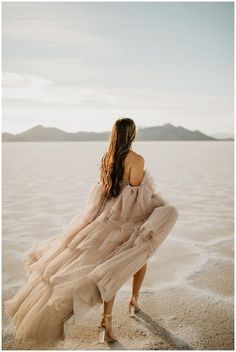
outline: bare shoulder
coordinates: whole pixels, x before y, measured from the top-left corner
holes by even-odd
[[[144,172],[144,167],[145,161],[143,156],[139,154],[135,153],[132,155],[132,159],[130,162],[130,175],[129,182],[131,185],[132,186],[139,186],[143,178]]]
[[[130,150],[127,155],[127,158],[130,164],[131,163],[133,162],[134,163],[139,160],[144,160],[143,156],[137,153],[132,150]]]

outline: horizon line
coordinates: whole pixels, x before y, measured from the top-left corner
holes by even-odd
[[[76,133],[80,132],[91,133],[105,133],[110,132],[110,129],[101,131],[87,130],[80,130],[68,131],[56,126],[46,126],[42,124],[35,124],[37,125],[33,125],[33,126],[21,131],[22,132],[15,132],[3,131],[2,129],[2,134],[5,133],[7,133],[15,135],[22,133],[36,127],[50,128],[54,128],[58,129],[67,133]],[[232,136],[234,136],[234,130],[232,134],[232,132],[224,132],[226,131],[220,132],[209,132],[203,132],[202,130],[196,129],[192,129],[184,127],[180,125],[178,125],[178,126],[168,122],[160,125],[152,125],[146,126],[136,125],[137,127],[137,131],[140,129],[151,128],[160,127],[166,125],[170,125],[176,128],[178,128],[180,127],[188,130],[194,132],[198,131],[207,135],[211,136],[215,134],[228,134]]]

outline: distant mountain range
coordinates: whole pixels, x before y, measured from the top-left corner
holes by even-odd
[[[231,140],[234,140],[234,138],[233,134],[225,133],[216,133],[209,135],[211,136],[218,139],[229,140],[227,139]]]
[[[40,124],[21,133],[15,134],[8,133],[6,132],[2,133],[2,142],[36,142],[77,141],[109,141],[110,131],[98,132],[86,132],[80,131],[72,133],[73,132],[66,132],[54,127],[45,127]],[[136,141],[184,141],[227,140],[234,140],[234,138],[218,138],[207,135],[198,130],[194,130],[194,131],[186,129],[180,126],[177,127],[169,123],[167,123],[161,126],[146,127],[137,129]]]

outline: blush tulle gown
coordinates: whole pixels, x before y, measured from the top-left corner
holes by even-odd
[[[89,310],[109,300],[127,280],[145,264],[164,240],[176,222],[178,215],[177,209],[163,198],[160,193],[155,190],[155,183],[150,173],[146,168],[141,185],[134,187],[124,180],[121,183],[121,192],[117,198],[106,201],[103,194],[103,188],[101,182],[95,185],[90,192],[84,212],[75,215],[62,231],[38,246],[30,248],[24,254],[25,276],[25,283],[11,299],[4,301],[5,313],[13,326],[15,339],[31,339],[40,342],[61,340],[65,338],[64,325],[70,318],[75,323],[84,317]]]

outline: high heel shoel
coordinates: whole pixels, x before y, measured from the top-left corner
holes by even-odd
[[[137,313],[140,309],[137,303],[137,300],[135,296],[132,296],[129,302],[129,316],[132,317],[136,314],[134,313]]]
[[[118,340],[115,338],[110,338],[108,332],[107,328],[105,324],[106,323],[101,323],[99,327],[98,325],[98,342],[100,343],[104,343],[105,341],[110,342],[115,342]],[[110,314],[106,314],[102,316],[105,318],[113,316]]]

